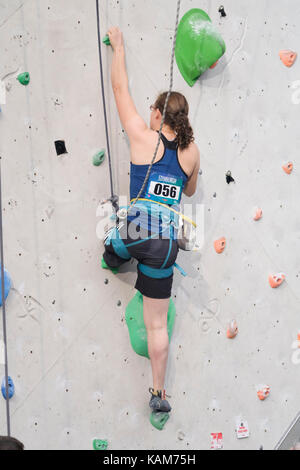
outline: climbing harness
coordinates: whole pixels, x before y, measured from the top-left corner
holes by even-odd
[[[140,206],[137,202],[135,205],[139,210],[145,210],[149,203],[155,203],[152,206],[152,212],[153,214],[156,205],[160,206],[160,208],[164,208],[167,212],[166,216],[167,220],[170,219],[170,214],[172,213],[177,215],[177,218],[171,219],[171,223],[178,232],[176,237],[178,245],[181,250],[188,251],[193,251],[196,241],[196,224],[193,220],[186,216],[181,212],[175,210],[174,208],[160,202],[148,199],[141,198],[138,200],[143,202]],[[158,215],[162,215],[164,218],[164,214],[158,211]]]
[[[2,304],[3,332],[3,336],[5,359],[5,384],[6,406],[7,435],[9,437],[11,436],[10,429],[10,419],[9,396],[9,386],[8,363],[7,338],[6,318],[5,297],[4,259],[3,246],[3,234],[2,211],[2,195],[1,172],[1,159],[0,161],[0,251],[1,273],[1,282]]]
[[[125,260],[130,260],[131,256],[128,250],[129,247],[142,243],[150,239],[153,239],[167,231],[169,232],[169,247],[168,252],[164,261],[160,268],[153,268],[140,262],[138,264],[138,269],[144,274],[149,277],[157,279],[161,279],[169,277],[173,274],[173,270],[175,266],[180,271],[182,275],[186,276],[185,271],[176,263],[167,268],[165,267],[168,261],[171,251],[172,245],[172,241],[176,239],[175,236],[174,228],[176,228],[175,211],[170,211],[170,223],[163,224],[162,230],[158,233],[154,233],[148,237],[125,245],[125,244],[119,233],[119,227],[115,227],[111,229],[105,240],[105,245],[109,245],[111,243],[115,253],[121,258]],[[143,210],[146,208],[142,207],[140,208]],[[140,209],[139,205],[135,206]]]

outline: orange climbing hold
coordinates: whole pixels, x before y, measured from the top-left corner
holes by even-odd
[[[284,171],[288,174],[292,174],[291,173],[293,170],[293,163],[291,162],[287,162],[289,163],[284,164],[282,167]]]
[[[215,241],[214,244],[215,251],[220,254],[221,253],[224,251],[226,244],[226,239],[223,237],[218,240]]]
[[[238,333],[238,329],[237,322],[234,320],[232,320],[229,325],[227,331],[227,338],[231,339],[235,338]]]
[[[280,58],[284,64],[285,65],[288,67],[291,67],[294,63],[297,57],[297,53],[293,51],[289,50],[283,50],[279,52],[279,54]]]
[[[269,276],[269,281],[270,285],[272,288],[276,288],[280,286],[284,280],[285,279],[285,275],[282,273],[278,273],[280,274],[270,275]]]
[[[254,217],[253,217],[255,221],[257,221],[261,219],[262,217],[262,210],[263,209],[260,208],[256,209],[256,211]]]
[[[264,386],[257,391],[257,395],[260,400],[262,401],[266,399],[269,396],[270,392],[270,387],[266,385],[267,386]]]
[[[211,64],[210,69],[213,69],[217,66],[218,62],[219,61],[217,61],[212,65]]]

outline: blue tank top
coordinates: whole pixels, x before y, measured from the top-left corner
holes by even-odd
[[[160,160],[153,164],[148,181],[140,197],[153,201],[160,202],[175,208],[181,203],[182,191],[187,181],[188,177],[180,165],[178,157],[178,145],[177,141],[170,141],[161,133],[161,138],[164,145],[164,154]],[[131,163],[130,168],[130,199],[136,198],[143,184],[149,165],[145,164],[139,165]],[[127,218],[132,221],[136,220],[139,225],[152,231],[157,232],[158,228],[160,222],[152,217],[150,221],[146,214],[144,215],[133,208],[132,214]]]

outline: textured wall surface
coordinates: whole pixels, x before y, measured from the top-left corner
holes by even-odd
[[[200,253],[180,252],[179,262],[189,275],[185,278],[175,273],[174,293],[177,315],[170,350],[166,385],[173,411],[164,431],[158,431],[149,424],[148,387],[152,386],[149,360],[136,356],[131,348],[124,318],[125,307],[134,293],[135,263],[116,276],[100,268],[102,246],[96,235],[98,201],[110,195],[108,162],[97,168],[92,165],[92,154],[106,146],[98,60],[96,12],[95,0],[0,0],[0,79],[9,87],[0,117],[0,153],[2,164],[5,266],[14,284],[7,300],[9,371],[17,390],[10,403],[12,434],[23,441],[27,449],[92,449],[92,438],[108,439],[110,449],[209,449],[211,432],[223,432],[224,449],[272,449],[298,410],[300,362],[295,341],[299,330],[300,236],[298,151],[300,144],[298,90],[300,75],[300,61],[288,70],[279,59],[279,49],[296,49],[300,39],[300,5],[298,0],[226,0],[227,18],[220,18],[217,0],[182,0],[181,16],[192,7],[203,8],[212,17],[227,45],[226,55],[190,89],[174,64],[174,90],[184,93],[190,104],[190,118],[201,153],[202,174],[193,202],[203,204],[205,240]],[[130,90],[140,113],[149,124],[149,108],[158,93],[168,88],[171,51],[176,12],[175,0],[109,0],[100,4],[102,37],[110,26],[119,25],[124,35]],[[128,194],[129,144],[119,120],[110,83],[111,48],[103,46],[104,76],[115,184],[119,194]],[[237,441],[234,424],[239,415],[249,422],[250,438]],[[239,334],[232,342],[226,338],[226,324],[234,317],[239,324]],[[270,289],[268,275],[284,271],[287,280],[277,289]],[[269,384],[271,395],[262,403],[256,396],[256,385]],[[214,250],[213,241],[223,235],[227,240],[226,250],[219,256]],[[26,70],[32,75],[29,87],[22,87],[15,77]],[[68,155],[56,156],[55,140],[65,140]],[[0,434],[5,434],[5,401],[1,398]],[[283,173],[282,164],[289,159],[296,165],[291,176]],[[263,217],[258,223],[252,220],[253,207],[263,208]],[[226,184],[225,174],[229,169],[236,183]],[[2,353],[0,371],[4,375]]]

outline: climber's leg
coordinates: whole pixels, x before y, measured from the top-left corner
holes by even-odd
[[[143,309],[144,321],[147,331],[148,351],[151,363],[153,378],[153,390],[163,390],[168,357],[169,341],[167,329],[167,316],[169,305],[169,299],[155,299],[143,296]]]

